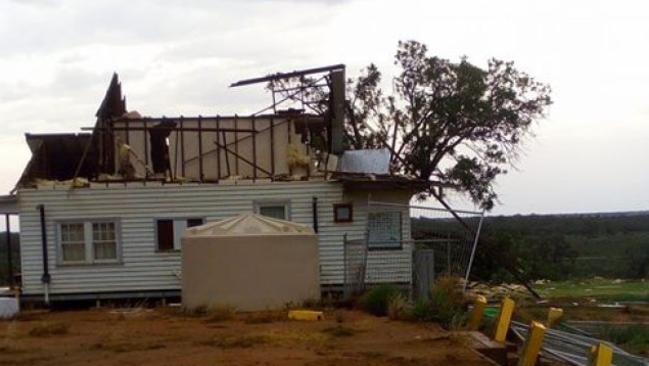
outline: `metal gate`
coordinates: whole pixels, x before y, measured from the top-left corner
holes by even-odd
[[[410,292],[413,298],[427,297],[435,278],[443,275],[462,278],[466,287],[473,263],[484,216],[484,212],[457,210],[421,205],[408,205],[368,200],[367,246],[370,250],[375,246],[379,247],[387,245],[411,251],[411,265],[412,275]],[[384,262],[391,261],[387,257]]]

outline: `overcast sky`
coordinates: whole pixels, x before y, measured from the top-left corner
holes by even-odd
[[[251,113],[265,106],[269,99],[259,87],[228,89],[230,81],[276,72],[345,62],[350,77],[370,62],[377,63],[388,79],[393,70],[393,57],[398,40],[414,39],[427,44],[431,54],[455,60],[465,54],[473,64],[484,65],[489,57],[515,61],[517,67],[552,86],[554,103],[547,118],[539,122],[514,171],[498,180],[501,202],[494,214],[649,210],[649,6],[643,1],[411,1],[282,1],[264,0],[236,1],[118,1],[0,0],[0,179],[0,192],[6,193],[13,187],[30,155],[24,140],[24,132],[69,132],[94,123],[94,115],[114,70],[120,74],[129,109],[152,115]]]

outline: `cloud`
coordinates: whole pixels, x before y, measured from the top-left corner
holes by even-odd
[[[599,211],[649,203],[649,190],[638,190],[638,184],[649,180],[649,173],[632,165],[643,156],[649,156],[649,131],[644,88],[649,81],[649,52],[641,46],[649,41],[648,4],[636,3],[546,1],[541,4],[513,0],[433,2],[426,1],[308,0],[189,1],[173,0],[19,0],[0,2],[0,121],[4,126],[0,134],[3,156],[16,156],[1,162],[0,192],[9,190],[18,173],[28,156],[22,133],[76,131],[95,122],[93,116],[114,71],[119,72],[129,108],[151,115],[251,113],[267,105],[270,98],[261,85],[229,89],[230,82],[284,70],[291,70],[344,62],[351,78],[369,62],[377,63],[385,75],[385,88],[389,90],[397,40],[416,39],[427,43],[431,54],[453,59],[465,54],[478,66],[491,56],[516,61],[516,66],[553,86],[555,103],[548,120],[541,121],[536,129],[537,139],[530,142],[518,164],[520,170],[498,181],[504,205],[499,212],[555,212],[577,207]],[[586,190],[588,199],[578,203],[574,193]]]

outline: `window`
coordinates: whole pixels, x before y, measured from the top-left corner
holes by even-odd
[[[181,238],[186,228],[202,225],[204,222],[203,218],[191,218],[187,219],[158,219],[156,222],[156,231],[157,251],[172,251],[181,249]]]
[[[61,245],[62,259],[63,262],[85,262],[85,248],[84,227],[84,223],[69,223],[67,224],[61,224],[60,229],[60,233],[61,237],[60,241]]]
[[[348,203],[343,204],[334,204],[334,222],[339,223],[353,222],[353,213],[352,204]]]
[[[60,254],[59,259],[62,264],[78,264],[109,263],[118,261],[118,243],[117,226],[115,222],[109,221],[88,221],[86,222],[67,222],[58,224]]]
[[[115,231],[115,224],[112,222],[104,222],[100,223],[92,223],[94,259],[97,261],[112,260],[117,260],[117,245]]]
[[[400,211],[388,211],[384,212],[373,212],[368,214],[368,249],[400,249],[402,236],[401,233],[401,227],[402,223]]]
[[[256,204],[256,212],[261,215],[283,220],[289,220],[289,206],[287,202],[261,202]]]

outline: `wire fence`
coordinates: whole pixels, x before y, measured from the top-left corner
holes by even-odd
[[[365,290],[365,283],[367,260],[367,241],[364,239],[352,240],[348,240],[346,233],[344,239],[344,298],[349,299],[362,294]]]
[[[364,239],[349,240],[345,237],[344,251],[345,295],[350,296],[365,289],[366,283],[396,283],[408,285],[410,297],[415,299],[427,296],[435,279],[440,276],[450,276],[468,279],[476,249],[483,218],[483,212],[454,210],[454,213],[444,208],[421,205],[407,205],[375,201],[369,201],[367,209],[367,221]]]

